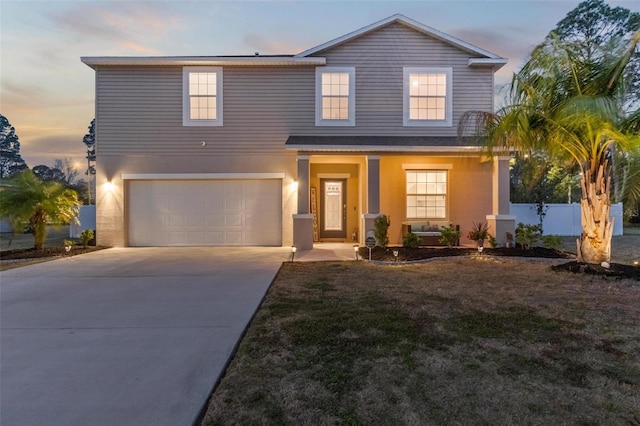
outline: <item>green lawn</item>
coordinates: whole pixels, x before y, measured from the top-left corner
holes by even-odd
[[[452,259],[413,266],[380,266],[359,262],[288,263],[284,264],[210,402],[203,425],[254,424],[301,425],[346,424],[640,424],[640,281],[614,280],[550,271],[549,263],[499,259]]]

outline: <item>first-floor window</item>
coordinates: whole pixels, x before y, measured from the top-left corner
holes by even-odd
[[[410,170],[406,172],[406,196],[407,218],[412,219],[425,219],[429,218],[438,219],[442,219],[446,218],[447,176],[447,171],[443,170]]]

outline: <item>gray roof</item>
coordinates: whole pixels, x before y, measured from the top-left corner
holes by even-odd
[[[477,150],[479,143],[477,140],[469,138],[460,139],[456,137],[436,136],[298,136],[294,135],[289,137],[285,144],[287,148],[295,149],[346,150],[380,149],[387,151],[412,149],[428,151],[437,148],[441,150],[448,148],[455,150],[462,148],[473,148]]]

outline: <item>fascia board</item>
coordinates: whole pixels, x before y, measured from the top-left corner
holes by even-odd
[[[99,66],[191,66],[195,65],[222,66],[320,66],[326,64],[326,58],[319,57],[307,58],[300,58],[288,56],[278,57],[264,57],[256,56],[254,57],[81,57],[82,62],[92,68]]]

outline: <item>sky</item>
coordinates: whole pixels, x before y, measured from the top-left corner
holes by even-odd
[[[79,60],[83,56],[191,56],[273,54],[296,54],[398,13],[508,59],[509,63],[496,74],[496,86],[508,84],[512,74],[524,64],[530,52],[580,1],[568,0],[515,0],[331,1],[327,0],[251,1],[231,0],[169,1],[123,0],[102,1],[88,0],[60,1],[0,0],[0,111],[16,130],[21,146],[21,154],[30,168],[40,164],[52,166],[55,158],[70,158],[82,171],[86,170],[85,147],[82,140],[94,115],[94,71]],[[620,6],[640,12],[640,1],[608,0],[609,6]]]

